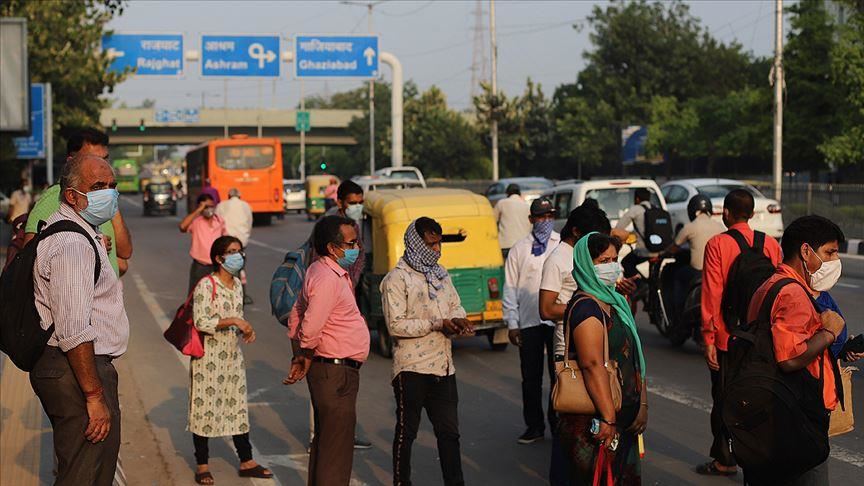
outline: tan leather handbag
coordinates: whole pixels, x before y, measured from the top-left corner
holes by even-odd
[[[569,358],[570,327],[569,323],[572,310],[583,298],[570,307],[570,312],[565,317],[564,328],[565,348],[564,361],[556,363],[557,380],[553,389],[553,407],[557,412],[564,413],[587,415],[595,415],[597,411],[593,401],[587,390],[582,372],[579,368],[577,361]],[[613,404],[616,412],[620,411],[622,402],[622,384],[617,362],[609,359],[608,334],[604,324],[603,344],[605,369],[608,375]]]

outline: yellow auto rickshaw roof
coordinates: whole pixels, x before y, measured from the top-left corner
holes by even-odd
[[[486,198],[466,190],[439,188],[414,188],[410,189],[369,191],[365,196],[364,207],[365,211],[374,217],[381,218],[387,224],[401,222],[410,222],[422,216],[437,218],[476,216],[492,216],[492,207]]]

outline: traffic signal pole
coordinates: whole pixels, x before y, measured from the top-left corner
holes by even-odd
[[[497,108],[497,46],[495,16],[495,4],[494,0],[490,0],[490,28],[491,50],[491,69],[492,73],[491,80],[491,89],[493,100],[492,106],[490,107],[491,129],[491,133],[493,181],[499,181],[498,139]]]
[[[775,0],[775,54],[772,72],[772,78],[774,90],[774,139],[773,172],[774,198],[781,203],[783,169],[782,165],[783,111],[783,91],[784,87],[783,58],[783,0]]]

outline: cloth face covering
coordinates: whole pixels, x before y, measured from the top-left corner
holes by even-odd
[[[553,229],[553,221],[549,220],[550,221],[539,221],[534,223],[532,233],[534,240],[532,244],[532,255],[539,256],[545,252]]]
[[[441,290],[443,286],[442,282],[448,275],[447,271],[438,263],[441,254],[429,248],[423,239],[418,233],[415,226],[415,222],[412,222],[406,230],[404,238],[405,250],[403,257],[410,267],[424,275],[428,284],[429,298],[436,299],[436,291]]]
[[[577,243],[574,249],[574,267],[572,274],[580,290],[587,292],[601,301],[610,305],[615,309],[621,320],[633,336],[638,352],[639,368],[643,382],[645,381],[646,373],[644,354],[634,318],[626,298],[617,292],[614,287],[606,284],[599,279],[588,248],[588,238],[597,232],[592,232],[582,237]]]

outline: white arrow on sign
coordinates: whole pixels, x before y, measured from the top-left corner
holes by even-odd
[[[119,58],[125,56],[125,52],[115,49],[113,47],[108,49],[106,53],[109,59],[114,59]]]
[[[373,64],[373,58],[374,58],[376,54],[374,49],[370,47],[368,47],[364,50],[363,55],[366,59],[367,63],[367,66],[372,66]]]
[[[266,63],[273,62],[277,57],[275,52],[271,50],[265,50],[264,46],[260,43],[254,43],[249,46],[248,52],[250,56],[254,59],[258,61],[259,69],[263,69],[266,61]]]

